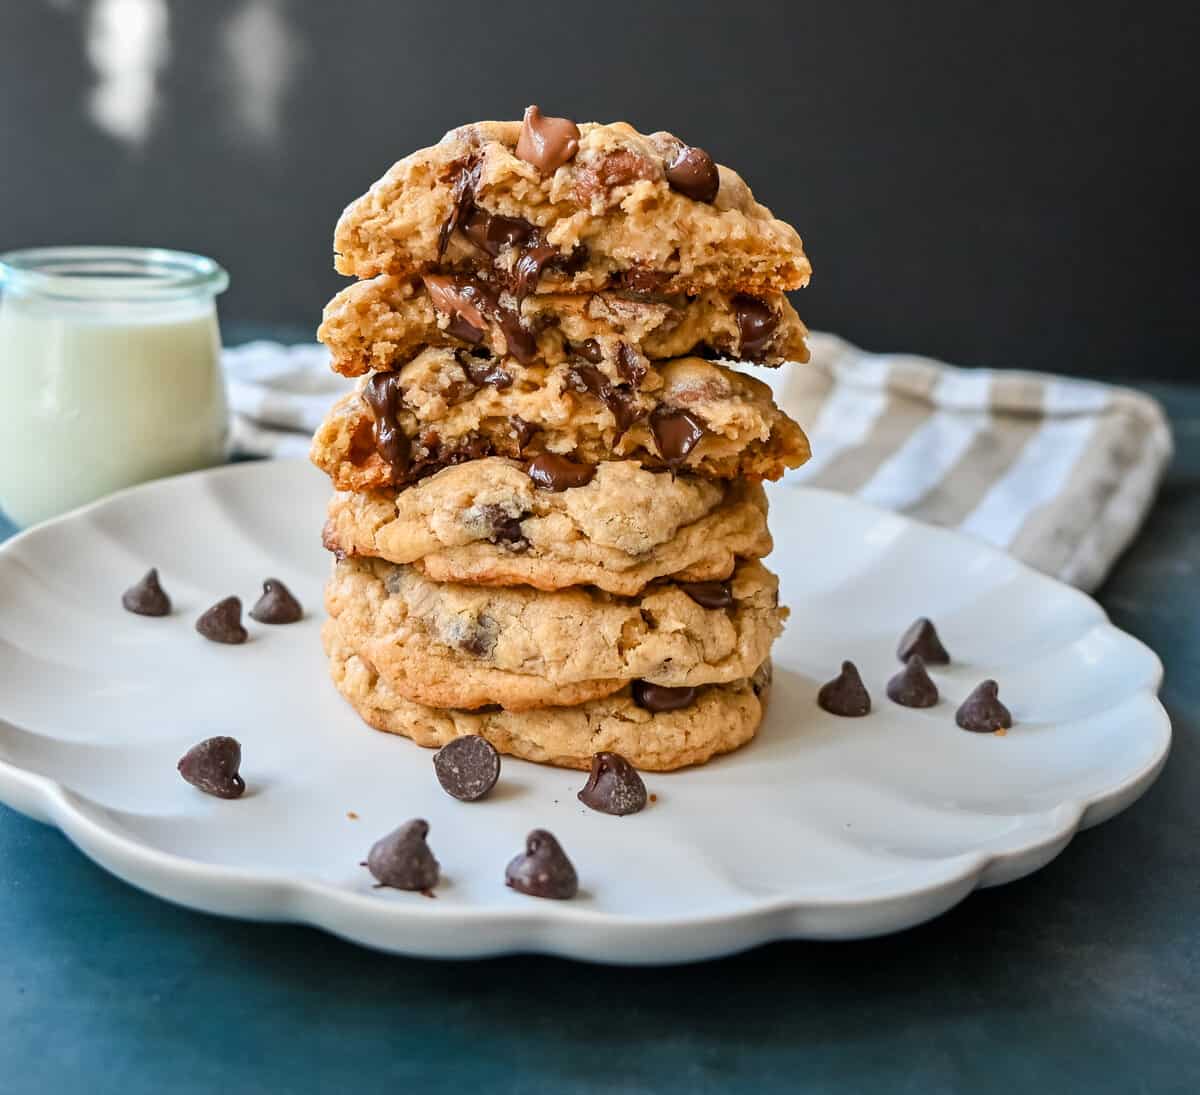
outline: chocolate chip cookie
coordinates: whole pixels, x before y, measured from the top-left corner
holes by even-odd
[[[638,597],[620,597],[584,587],[547,593],[524,587],[490,588],[431,581],[414,568],[372,560],[346,560],[338,563],[326,590],[326,606],[341,637],[366,660],[399,696],[431,706],[471,709],[495,703],[513,711],[566,704],[610,694],[634,678],[673,689],[747,678],[765,660],[788,612],[778,605],[778,579],[758,562],[742,562],[721,586],[722,599],[670,581],[651,584]]]
[[[325,547],[342,556],[368,556],[415,566],[431,580],[493,585],[528,585],[546,591],[587,584],[617,595],[634,596],[653,580],[666,577],[692,581],[729,578],[737,558],[761,558],[773,546],[766,524],[767,499],[759,483],[714,480],[647,470],[630,461],[601,463],[587,484],[556,491],[538,487],[522,464],[497,457],[446,468],[412,487],[400,491],[340,492],[332,499],[324,535]]]
[[[636,702],[634,688],[628,685],[608,696],[575,705],[516,712],[497,707],[471,711],[435,708],[416,703],[398,694],[341,635],[336,626],[327,623],[323,635],[335,685],[366,723],[376,729],[408,737],[424,747],[437,748],[467,733],[485,737],[498,751],[541,763],[586,770],[595,752],[617,752],[641,770],[664,771],[702,763],[716,755],[735,749],[751,740],[763,717],[769,692],[770,668],[767,662],[750,678],[727,684],[704,685],[695,689],[687,704],[671,710],[654,711]]]

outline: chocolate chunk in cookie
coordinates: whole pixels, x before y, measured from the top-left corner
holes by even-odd
[[[901,662],[906,662],[914,655],[919,655],[926,665],[948,665],[952,659],[943,645],[933,624],[928,618],[921,617],[917,619],[905,632],[899,641],[897,649],[897,656]]]
[[[506,884],[513,889],[530,896],[561,900],[573,898],[578,893],[578,878],[574,867],[554,836],[546,830],[534,829],[526,838],[525,851],[512,859],[506,869]]]
[[[439,864],[426,842],[429,826],[425,820],[414,818],[379,840],[371,848],[365,863],[379,886],[409,891],[423,891],[432,889],[439,881]]]
[[[241,758],[241,745],[236,739],[226,736],[215,736],[199,743],[187,751],[177,764],[178,771],[184,780],[205,793],[224,799],[235,799],[244,793],[246,785],[239,773]]]
[[[965,700],[956,711],[956,723],[961,729],[979,733],[990,733],[1011,728],[1013,724],[1011,713],[998,697],[998,686],[995,680],[984,680]]]
[[[691,704],[696,696],[695,687],[670,687],[658,685],[642,680],[636,680],[631,683],[631,697],[636,705],[653,713],[667,712],[681,709]]]
[[[303,618],[303,607],[281,580],[269,578],[263,582],[263,593],[248,615],[262,624],[282,625],[296,622]]]
[[[542,115],[539,106],[531,105],[525,110],[522,128],[515,150],[516,157],[533,165],[544,175],[552,174],[558,167],[574,158],[579,148],[580,132],[576,124],[568,119]]]
[[[126,590],[122,596],[122,605],[128,612],[151,617],[161,617],[169,615],[171,611],[171,600],[161,586],[157,568],[151,568],[140,581]]]
[[[766,354],[781,317],[760,299],[744,294],[735,295],[733,302],[739,333],[739,356],[745,359],[754,360],[762,358]]]
[[[843,717],[859,717],[867,715],[871,709],[870,697],[855,664],[850,661],[844,661],[839,676],[828,682],[819,690],[817,700],[819,706],[829,713]]]
[[[543,453],[534,459],[529,466],[528,473],[531,480],[541,489],[556,493],[569,489],[587,485],[595,475],[596,469],[594,465],[582,464],[552,453]]]
[[[683,145],[665,169],[666,178],[671,188],[695,200],[710,203],[714,201],[718,193],[720,183],[718,170],[713,158],[701,149]]]
[[[578,800],[594,810],[611,815],[622,816],[638,812],[647,805],[647,793],[643,780],[635,768],[622,756],[613,752],[600,752],[593,756],[589,777],[585,785],[578,793]]]
[[[487,795],[494,788],[500,773],[500,757],[495,748],[484,738],[478,735],[465,735],[449,742],[434,754],[433,761],[437,778],[443,789],[451,796],[461,801],[476,801]]]
[[[226,644],[241,644],[247,641],[248,633],[241,622],[242,604],[239,597],[230,596],[215,604],[197,619],[195,626],[196,631],[210,641]]]
[[[651,430],[661,457],[668,466],[674,468],[683,463],[705,434],[705,427],[698,417],[690,412],[659,406],[650,417]]]
[[[722,609],[730,607],[734,604],[734,598],[728,582],[714,581],[702,581],[700,582],[678,582],[677,585],[694,601],[702,607],[708,609]]]
[[[924,661],[919,654],[913,654],[906,663],[904,668],[890,679],[886,689],[888,697],[894,702],[903,706],[915,708],[925,708],[933,706],[938,702],[939,695],[937,687],[927,672]]]
[[[372,376],[363,389],[363,396],[371,410],[374,420],[373,431],[376,450],[391,470],[393,477],[401,478],[409,467],[411,456],[411,443],[400,425],[398,418],[403,406],[403,394],[399,373],[381,373]]]

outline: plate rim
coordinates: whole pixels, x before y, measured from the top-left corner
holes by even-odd
[[[260,869],[207,863],[149,845],[90,815],[89,808],[106,809],[54,779],[0,758],[0,801],[19,812],[57,828],[92,861],[129,884],[164,900],[211,914],[266,921],[300,923],[375,949],[419,957],[478,958],[513,953],[542,953],[607,964],[655,965],[715,958],[782,939],[863,939],[900,931],[940,916],[978,889],[1021,879],[1048,864],[1082,831],[1115,816],[1138,800],[1156,780],[1169,758],[1173,734],[1170,718],[1159,697],[1165,668],[1157,654],[1140,639],[1117,627],[1097,600],[966,532],[931,525],[849,495],[784,480],[774,490],[824,496],[846,507],[958,541],[1016,567],[1022,578],[1052,585],[1097,613],[1097,626],[1135,645],[1151,660],[1153,671],[1146,683],[1128,695],[1145,703],[1146,734],[1155,749],[1142,766],[1087,797],[1066,799],[1028,816],[1047,821],[1008,848],[970,851],[930,861],[942,869],[931,879],[857,897],[757,898],[749,909],[679,917],[628,916],[559,903],[523,908],[454,907],[453,913],[422,905],[393,903],[317,880]],[[181,481],[243,476],[307,465],[305,457],[233,463],[132,486],[21,531],[0,544],[0,561],[29,541],[138,494],[175,489]],[[926,908],[870,929],[844,933],[804,925],[804,920],[849,911],[888,910],[924,900]],[[353,914],[358,925],[415,925],[418,931],[435,927],[442,945],[430,946],[347,931],[320,914],[321,907]],[[483,926],[504,928],[506,938],[492,945],[444,947],[454,930]],[[715,931],[729,936],[727,946],[711,941],[690,946],[682,937]],[[578,934],[598,929],[605,933],[604,953],[598,955],[593,942]],[[172,878],[190,890],[187,898],[167,891]],[[646,937],[666,946],[647,954]]]

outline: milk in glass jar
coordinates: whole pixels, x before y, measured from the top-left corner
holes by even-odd
[[[0,509],[19,525],[33,524],[135,483],[218,464],[226,457],[227,417],[215,299],[229,284],[225,271],[213,261],[194,254],[157,249],[73,247],[26,250],[0,255]]]

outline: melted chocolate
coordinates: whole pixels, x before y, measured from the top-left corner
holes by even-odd
[[[579,365],[571,369],[570,377],[574,386],[579,390],[588,392],[600,400],[614,417],[618,430],[618,439],[640,416],[633,393],[621,387],[612,385],[600,370],[591,365]]]
[[[587,485],[595,475],[596,469],[594,465],[582,464],[552,453],[543,453],[534,459],[529,466],[528,475],[535,485],[541,489],[556,493],[569,489]]]
[[[742,358],[755,359],[764,355],[781,318],[764,302],[746,294],[738,294],[733,300],[740,337],[739,354]]]
[[[528,422],[519,416],[510,417],[510,426],[512,427],[519,451],[523,451],[530,443],[537,431],[538,427]]]
[[[705,434],[705,426],[698,417],[687,411],[658,407],[651,416],[650,424],[661,458],[670,467],[676,467],[683,463]]]
[[[450,211],[439,230],[438,259],[442,258],[454,229],[459,226],[468,215],[473,207],[474,191],[478,181],[479,166],[477,162],[467,161],[458,165],[458,173],[453,184],[451,198],[452,202]]]
[[[578,356],[582,357],[591,364],[600,364],[603,360],[603,350],[595,338],[589,338],[583,342],[571,345],[571,351]]]
[[[409,439],[403,432],[397,418],[403,404],[403,396],[399,373],[377,373],[371,377],[363,390],[363,395],[374,416],[374,435],[376,451],[390,468],[394,479],[402,478],[410,463],[411,445]]]
[[[481,359],[469,357],[464,361],[460,362],[469,379],[478,387],[489,386],[502,390],[511,386],[513,382],[512,376],[502,368],[500,364],[493,359]]]
[[[462,233],[476,245],[493,257],[497,257],[505,248],[518,247],[524,244],[536,230],[534,225],[524,219],[491,214],[473,205],[461,223]]]
[[[637,388],[647,373],[647,366],[640,361],[637,353],[629,344],[622,342],[618,346],[617,365],[618,371],[623,380],[633,388]]]
[[[560,255],[558,249],[548,244],[538,244],[523,252],[515,267],[515,283],[514,290],[518,299],[523,299],[535,289],[544,268]]]
[[[697,582],[678,582],[678,586],[694,601],[702,607],[708,609],[722,609],[730,607],[734,604],[734,598],[728,582],[712,581],[701,581]]]

